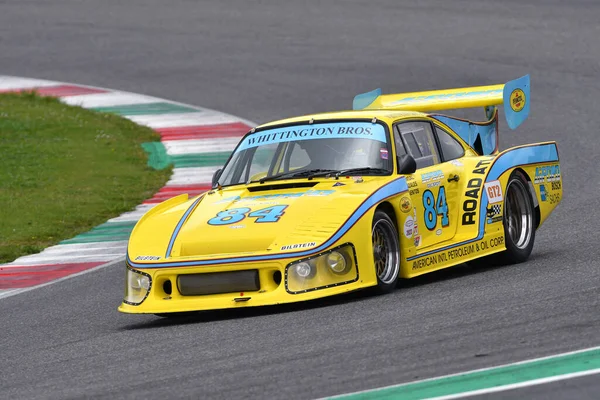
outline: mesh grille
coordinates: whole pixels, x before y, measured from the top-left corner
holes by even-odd
[[[178,291],[184,296],[192,296],[255,291],[260,290],[260,286],[258,270],[248,270],[244,271],[193,274],[179,275],[177,278]]]

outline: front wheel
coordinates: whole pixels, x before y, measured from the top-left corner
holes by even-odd
[[[511,176],[506,187],[504,203],[503,218],[505,237],[506,250],[498,255],[501,261],[506,264],[514,264],[526,261],[532,252],[535,238],[535,225],[534,227],[535,214],[533,202],[531,195],[528,189],[528,183],[522,173],[515,171]]]
[[[386,293],[390,292],[396,287],[399,276],[400,263],[399,242],[397,230],[393,222],[385,212],[381,211],[376,211],[374,217],[372,227],[372,239],[375,270],[377,277],[377,284],[376,291],[380,293]]]

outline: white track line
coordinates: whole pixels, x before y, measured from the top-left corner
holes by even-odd
[[[600,346],[593,347],[541,357],[510,363],[500,365],[491,367],[487,367],[434,377],[413,381],[381,387],[353,392],[345,393],[321,399],[334,399],[346,397],[351,395],[370,394],[389,389],[410,386],[417,384],[461,376],[490,371],[508,367],[527,364],[572,355],[593,351],[600,350]]]
[[[0,292],[0,299],[10,297],[14,295],[26,292],[43,287],[51,285],[57,283],[91,272],[104,268],[119,264],[119,263],[124,262],[124,257],[119,258],[93,268],[89,269],[76,273],[42,284],[25,288],[19,289],[11,289],[4,292]]]
[[[512,384],[499,386],[483,389],[443,396],[429,398],[426,400],[448,400],[469,397],[486,394],[501,392],[527,387],[545,384],[575,378],[592,375],[600,373],[600,368],[597,369],[589,370],[543,378]]]
[[[15,294],[20,293],[23,289],[18,288],[16,289],[0,289],[0,299],[5,297],[9,297]]]

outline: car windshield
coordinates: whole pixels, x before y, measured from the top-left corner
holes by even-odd
[[[387,131],[383,123],[347,121],[340,121],[332,123],[319,123],[290,126],[262,130],[245,136],[224,168],[219,181],[220,185],[225,186],[251,182],[281,179],[305,179],[351,169],[360,169],[360,175],[379,175],[391,173],[392,167]]]

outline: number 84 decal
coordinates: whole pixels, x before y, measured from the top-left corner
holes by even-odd
[[[442,215],[442,226],[444,227],[449,225],[448,211],[448,207],[446,199],[445,188],[444,186],[440,186],[438,194],[436,199],[433,193],[429,190],[425,190],[423,194],[424,218],[425,225],[428,230],[434,230],[437,225],[438,215]]]
[[[280,218],[284,215],[284,211],[287,207],[287,205],[277,205],[253,211],[249,208],[245,207],[235,208],[218,212],[216,216],[208,220],[208,224],[213,225],[224,225],[233,224],[241,221],[247,217],[256,218],[255,223],[271,223],[278,222]]]

